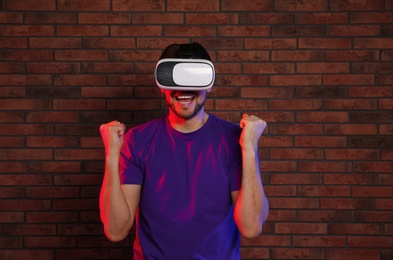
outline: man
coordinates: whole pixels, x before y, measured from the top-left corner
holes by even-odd
[[[268,202],[264,193],[259,170],[258,141],[266,126],[265,122],[255,116],[244,114],[239,125],[220,119],[214,115],[204,111],[204,105],[209,88],[198,91],[188,86],[171,87],[167,88],[159,85],[169,107],[169,115],[133,128],[125,134],[125,125],[116,121],[101,125],[100,130],[106,153],[106,167],[100,197],[100,211],[105,233],[111,241],[119,241],[125,238],[136,220],[136,238],[134,244],[134,259],[221,259],[225,260],[240,259],[239,233],[247,238],[255,237],[261,233],[263,224],[268,214]],[[174,57],[176,62],[203,61],[210,62],[210,58],[206,50],[198,43],[191,44],[175,44],[168,46],[160,57],[160,61]],[[197,76],[195,85],[199,84]]]

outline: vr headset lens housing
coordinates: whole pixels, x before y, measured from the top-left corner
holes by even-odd
[[[198,91],[211,89],[214,83],[215,77],[215,72],[214,67],[211,61],[203,59],[183,59],[168,58],[159,60],[156,66],[154,74],[157,86],[162,89],[175,90],[185,90]]]

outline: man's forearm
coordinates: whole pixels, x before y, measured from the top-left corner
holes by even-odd
[[[133,223],[133,218],[129,209],[128,205],[121,188],[118,163],[119,161],[118,156],[106,157],[105,172],[100,194],[100,211],[101,219],[104,225],[105,233],[110,240],[116,241],[122,240],[128,233]]]
[[[260,174],[258,157],[256,153],[253,149],[243,149],[242,155],[243,157],[243,163],[242,184],[235,207],[235,219],[243,236],[248,237],[254,237],[260,234],[262,230],[262,226],[268,215],[269,207],[264,191]]]

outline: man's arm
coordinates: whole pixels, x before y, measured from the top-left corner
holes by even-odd
[[[125,126],[117,121],[113,121],[100,127],[100,132],[104,143],[106,155],[104,179],[101,188],[99,204],[101,220],[103,223],[105,233],[109,240],[116,242],[125,238],[128,234],[134,222],[136,212],[139,202],[141,186],[139,185],[120,185],[119,166],[120,150],[124,143],[123,137],[125,130]]]
[[[254,116],[250,116],[244,114],[240,123],[243,130],[240,139],[240,143],[242,150],[242,183],[239,191],[232,192],[232,197],[235,204],[235,210],[234,215],[236,223],[241,233],[244,237],[251,238],[258,236],[262,231],[262,226],[267,218],[269,210],[269,205],[263,189],[260,173],[258,155],[258,141],[266,126],[266,122]]]

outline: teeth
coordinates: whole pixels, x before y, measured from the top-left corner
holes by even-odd
[[[181,99],[191,99],[194,97],[192,96],[179,96],[176,98]]]

